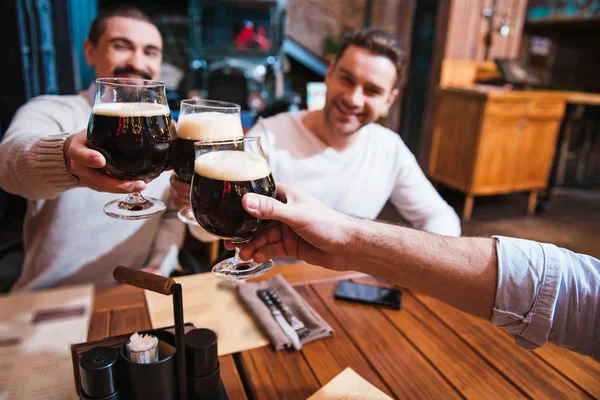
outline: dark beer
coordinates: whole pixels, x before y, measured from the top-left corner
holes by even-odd
[[[103,154],[107,162],[103,172],[114,178],[125,180],[151,180],[168,168],[169,155],[174,146],[175,130],[171,123],[171,115],[167,106],[153,103],[102,103],[94,106],[88,126],[87,138],[89,147]]]
[[[250,192],[275,197],[275,184],[266,160],[259,155],[240,151],[225,150],[207,153],[198,157],[195,162],[195,169],[191,191],[191,203],[196,219],[204,229],[213,234],[225,239],[248,240],[255,234],[263,229],[265,222],[250,215],[245,211],[242,205],[242,199],[243,195]]]
[[[172,164],[175,174],[183,181],[190,183],[194,172],[194,159],[195,155],[194,144],[195,140],[191,139],[184,139],[177,137],[175,144],[175,149],[173,155]]]
[[[176,143],[172,161],[172,165],[175,173],[180,179],[187,182],[191,182],[194,171],[194,165],[195,155],[194,142],[199,141],[231,139],[243,138],[243,132],[239,116],[236,114],[227,114],[215,112],[202,112],[204,113],[189,114],[181,115],[178,122]]]

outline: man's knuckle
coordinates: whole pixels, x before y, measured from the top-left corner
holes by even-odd
[[[269,202],[264,199],[260,199],[260,200],[262,203],[262,208],[264,209],[266,214],[270,215],[274,213],[275,209],[274,208],[274,204],[271,202]]]

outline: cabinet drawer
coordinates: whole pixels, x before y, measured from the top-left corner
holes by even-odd
[[[526,103],[517,101],[489,101],[485,108],[485,114],[492,115],[522,116],[526,115]]]
[[[559,119],[563,116],[564,110],[564,103],[555,101],[551,102],[545,101],[529,101],[527,109],[527,115],[531,117],[551,117]]]

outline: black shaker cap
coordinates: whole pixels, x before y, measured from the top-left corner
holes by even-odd
[[[117,372],[118,351],[111,347],[96,347],[89,350],[83,354],[80,360],[81,389],[88,398],[101,399],[113,394],[118,390],[117,381]]]
[[[188,376],[205,376],[214,372],[218,365],[217,333],[209,329],[201,328],[192,330],[185,335],[187,370]]]

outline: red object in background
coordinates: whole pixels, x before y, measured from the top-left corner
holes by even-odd
[[[267,50],[271,48],[271,43],[266,34],[266,29],[263,27],[258,27],[255,33],[254,28],[254,24],[249,21],[245,23],[244,27],[240,30],[235,39],[235,45],[237,49],[252,48],[259,48],[263,50]]]
[[[240,49],[244,48],[251,47],[253,41],[255,36],[254,29],[254,24],[251,22],[246,22],[244,26],[237,35],[235,39],[235,44],[236,48]]]
[[[257,43],[260,49],[267,50],[271,48],[271,44],[270,40],[266,37],[266,29],[263,27],[258,27],[256,35],[254,39]]]

